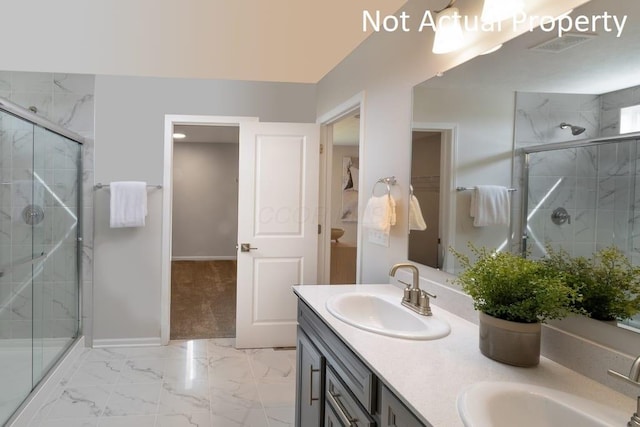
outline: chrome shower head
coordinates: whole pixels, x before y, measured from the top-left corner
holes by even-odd
[[[572,125],[564,122],[560,124],[560,128],[562,129],[571,128],[572,135],[576,136],[582,134],[585,130],[585,128],[583,127]]]

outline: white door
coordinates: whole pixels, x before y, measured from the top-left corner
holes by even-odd
[[[319,126],[314,124],[272,123],[245,123],[240,126],[239,171],[239,207],[237,276],[236,347],[241,348],[295,346],[296,332],[296,299],[291,289],[295,284],[315,284],[317,276],[317,248],[319,152]]]

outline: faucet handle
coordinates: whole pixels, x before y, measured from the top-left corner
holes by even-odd
[[[430,297],[435,299],[436,297],[437,299],[437,296],[428,292],[424,290],[421,291],[421,292],[426,295]]]
[[[630,369],[629,375],[625,375],[618,372],[612,370],[608,370],[608,374],[636,386],[640,387],[640,382],[638,381],[640,378],[640,355],[634,361]]]
[[[622,380],[630,384],[640,387],[640,382],[635,381],[629,378],[628,376],[618,372],[611,370],[607,370],[608,374],[614,377]]]
[[[412,285],[401,280],[397,279],[398,282],[403,284],[406,285],[407,288],[411,288],[412,286]]]
[[[431,295],[424,291],[421,291],[420,294],[419,303],[419,307],[421,314],[428,316],[432,315],[429,299],[427,295]]]

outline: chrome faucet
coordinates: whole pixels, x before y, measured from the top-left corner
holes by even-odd
[[[618,372],[612,370],[608,370],[609,374],[615,377],[633,385],[640,387],[640,355],[634,361],[630,369],[629,375],[625,375]],[[631,416],[630,420],[627,424],[628,427],[640,427],[640,395],[637,398],[637,403],[636,412]]]
[[[394,277],[398,269],[403,268],[409,268],[412,272],[412,282],[411,284],[398,280],[401,283],[406,285],[401,303],[404,306],[422,315],[428,316],[432,315],[430,304],[429,297],[436,298],[436,296],[420,289],[419,284],[419,270],[415,265],[408,263],[399,263],[392,266],[389,272],[390,276]]]

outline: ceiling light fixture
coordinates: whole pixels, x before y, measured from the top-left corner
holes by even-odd
[[[484,3],[481,16],[481,21],[486,24],[498,23],[507,19],[512,18],[516,15],[524,13],[524,0],[484,0]]]
[[[436,11],[436,27],[434,41],[432,51],[435,54],[442,54],[451,52],[457,50],[464,44],[464,36],[460,21],[461,19],[458,8],[452,7],[456,0],[451,0],[447,6],[443,9]]]
[[[176,139],[182,139],[186,138],[186,135],[183,133],[173,133],[173,138]]]
[[[485,55],[490,54],[497,51],[498,50],[504,45],[502,44],[500,44],[482,53],[481,54],[481,55]]]

